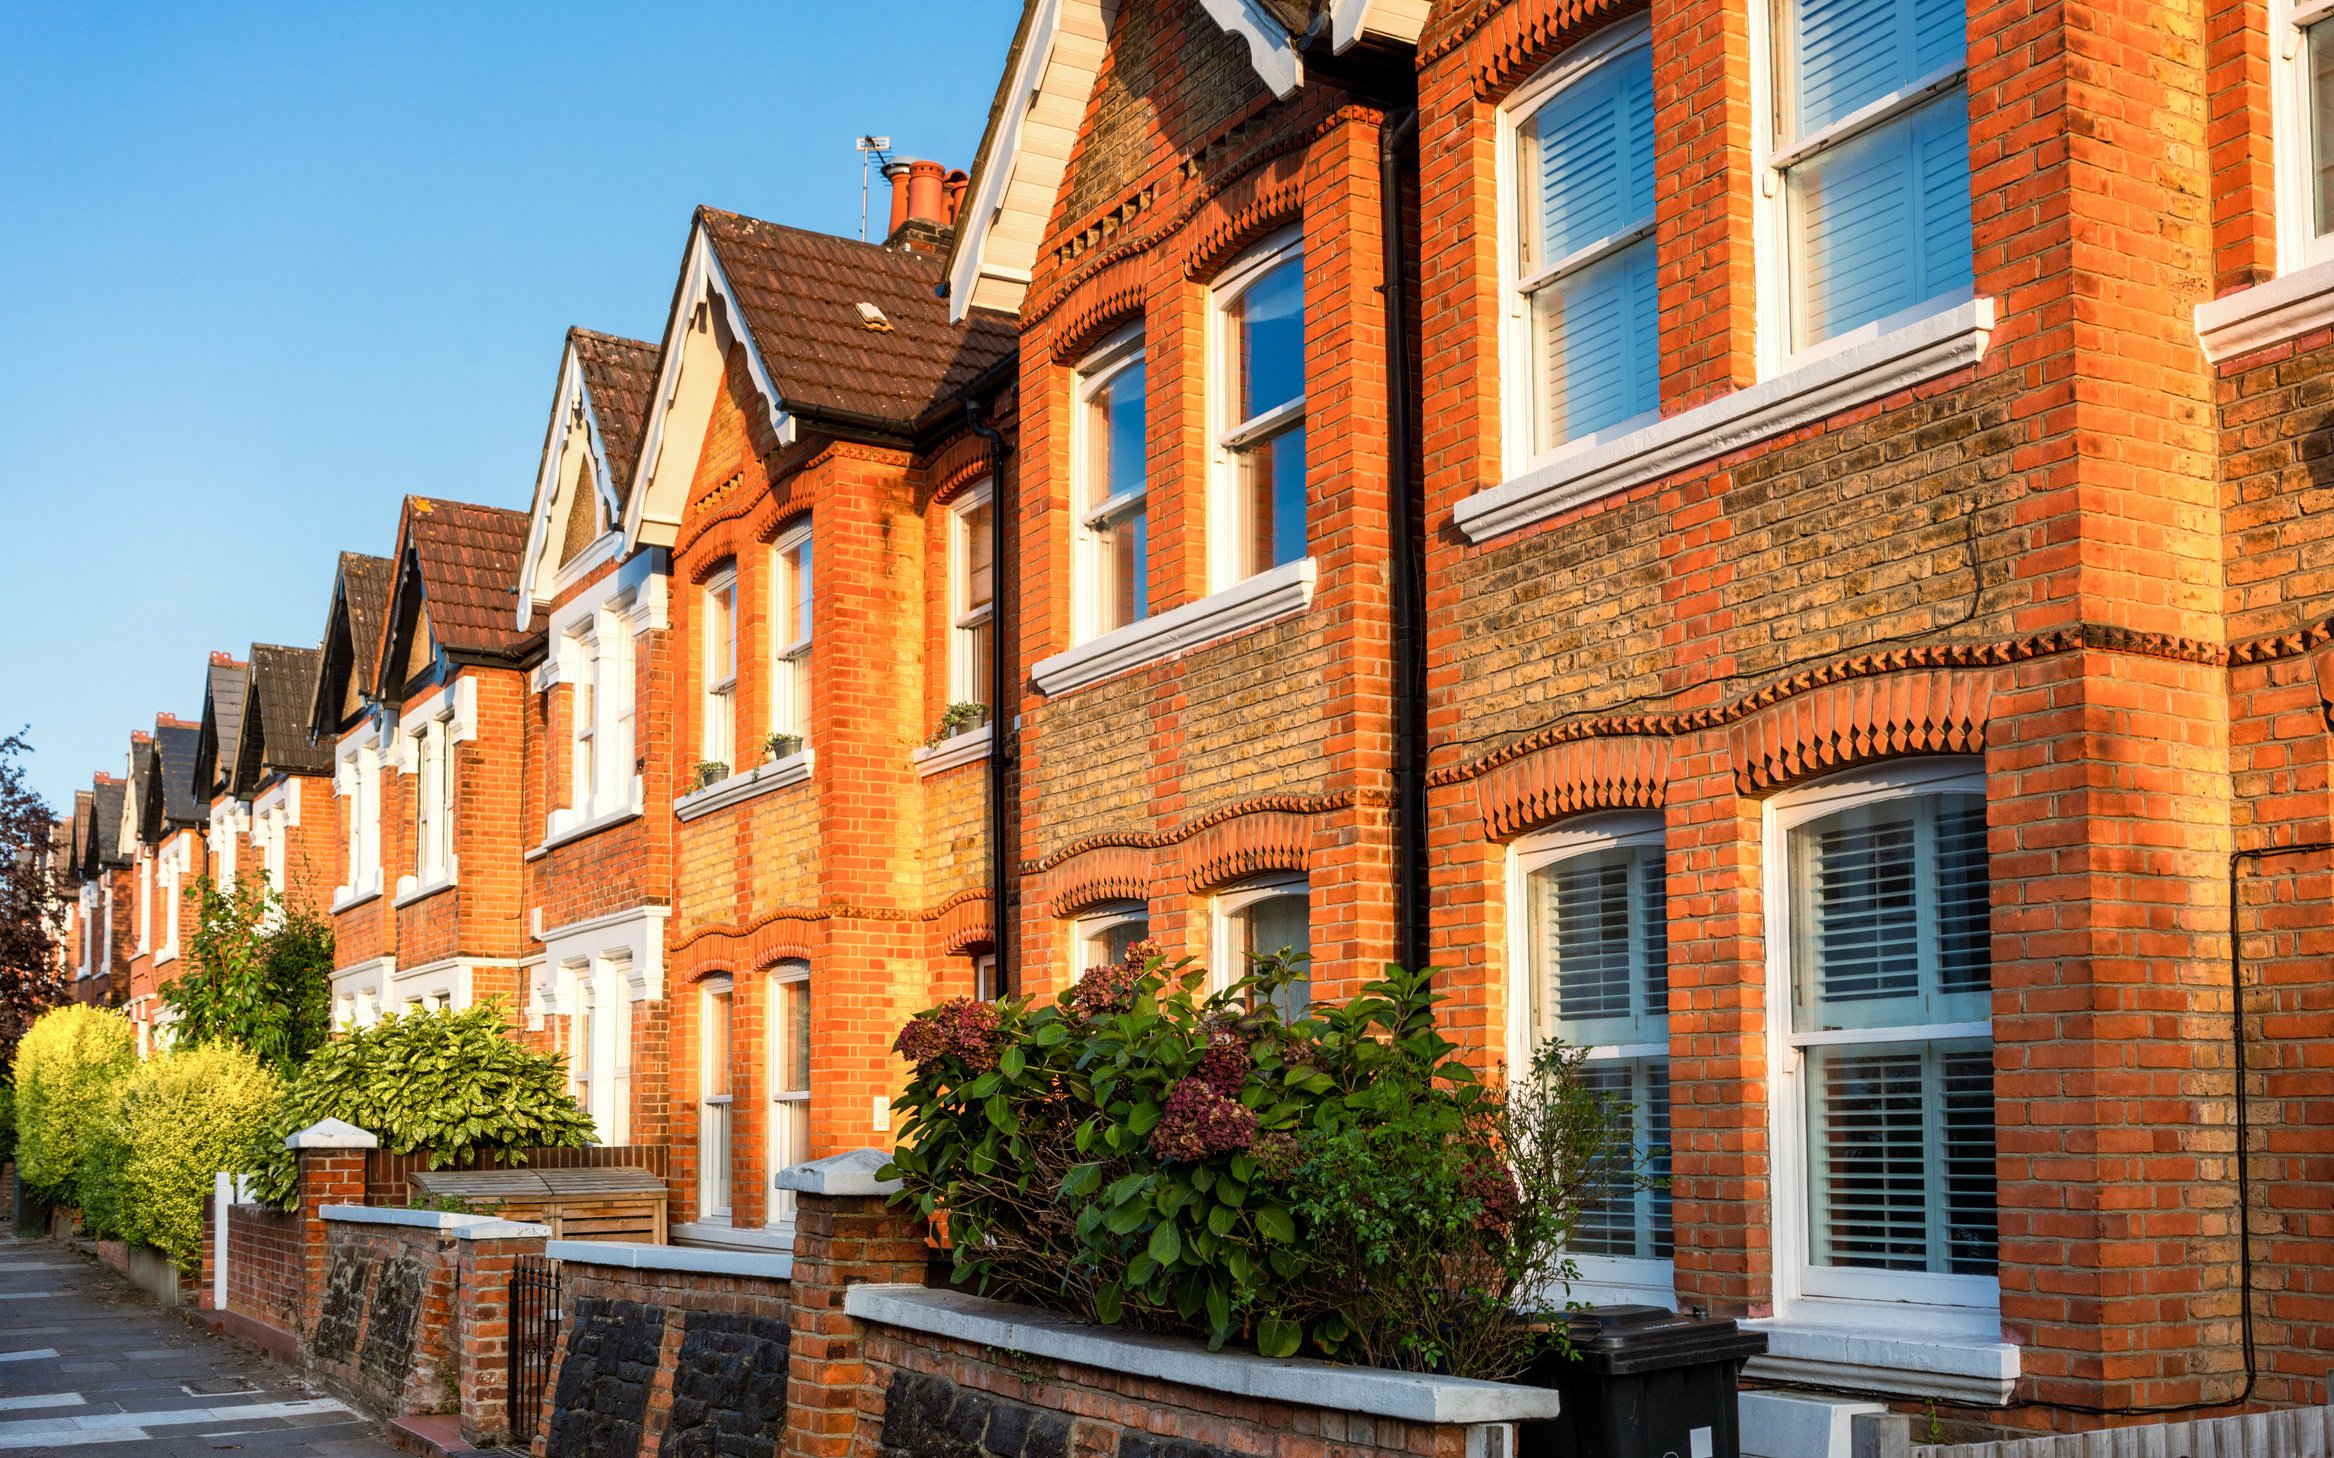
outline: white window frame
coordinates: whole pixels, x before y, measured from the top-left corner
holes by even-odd
[[[734,980],[725,974],[705,978],[699,985],[698,1049],[699,1123],[697,1143],[699,1201],[698,1220],[707,1223],[727,1224],[734,1211],[735,1099],[739,1071],[735,1058],[736,1006]],[[718,1095],[711,1093],[711,1008],[716,995],[731,998],[727,1028],[731,1046],[728,1051],[730,1093]],[[713,1141],[709,1136],[714,1125],[713,1110],[721,1110],[720,1159],[712,1159]]]
[[[734,564],[710,576],[701,591],[704,623],[700,636],[701,715],[699,760],[724,762],[733,773],[740,769],[737,740],[737,684],[739,624],[739,576]],[[715,597],[728,592],[729,675],[718,681],[711,676],[715,650],[716,615],[713,606]]]
[[[1528,1069],[1538,1044],[1539,988],[1534,985],[1529,880],[1535,872],[1578,856],[1611,850],[1667,847],[1664,820],[1657,812],[1584,815],[1513,842],[1507,858],[1507,1067],[1518,1072]],[[1581,1276],[1570,1287],[1570,1299],[1593,1302],[1636,1302],[1672,1307],[1676,1301],[1675,1262],[1669,1259],[1582,1254],[1569,1256]],[[1589,1045],[1584,1060],[1591,1064],[1671,1056],[1669,1043]],[[1675,1143],[1673,1083],[1671,1138]]]
[[[975,953],[971,957],[975,1000],[991,1002],[999,1000],[1004,994],[999,982],[1001,963],[994,949]]]
[[[1312,909],[1309,877],[1302,873],[1269,873],[1239,881],[1214,893],[1211,908],[1211,958],[1213,965],[1210,981],[1212,990],[1224,991],[1249,974],[1250,966],[1244,949],[1238,945],[1237,916],[1262,901],[1299,895],[1306,899],[1309,928]]]
[[[411,894],[423,893],[453,883],[457,870],[453,827],[458,787],[453,762],[454,733],[450,717],[426,719],[409,733],[415,773],[415,885]]]
[[[1754,274],[1757,303],[1754,345],[1758,378],[1763,381],[1866,341],[1876,332],[1885,335],[1968,302],[1974,295],[1973,287],[1958,288],[1812,344],[1799,346],[1793,338],[1787,175],[1790,168],[1910,112],[1967,81],[1967,35],[1960,64],[1940,68],[1783,147],[1779,140],[1783,27],[1778,10],[1793,0],[1752,0],[1748,7],[1751,73]]]
[[[334,783],[336,795],[346,802],[347,826],[343,841],[344,879],[334,897],[336,910],[380,892],[382,878],[379,852],[380,754],[373,746],[353,738],[340,748]]]
[[[768,1146],[766,1162],[771,1174],[810,1159],[810,1113],[814,1089],[810,1068],[803,1069],[805,1086],[799,1090],[782,1087],[787,1045],[792,1031],[783,1015],[785,989],[798,986],[810,990],[811,968],[806,961],[788,960],[774,965],[768,974],[768,1099],[770,1107],[766,1131]],[[795,1192],[774,1187],[767,1225],[792,1226],[796,1212]],[[788,1150],[781,1129],[787,1119],[800,1116],[799,1148]],[[815,1038],[815,1003],[811,1003],[811,1027]]]
[[[818,567],[815,552],[809,565],[814,609],[803,624],[801,634],[789,643],[776,641],[790,601],[795,597],[800,566],[795,554],[812,548],[812,525],[808,520],[775,538],[771,548],[771,606],[772,669],[770,703],[770,733],[795,735],[809,748],[812,687],[806,680],[815,675],[815,603]],[[744,766],[733,763],[733,771]]]
[[[586,964],[564,969],[573,982],[573,999],[567,1032],[570,1093],[588,1117],[596,1115],[593,1095],[596,1058],[597,991],[590,966]]]
[[[1279,266],[1293,262],[1302,273],[1305,253],[1301,226],[1290,226],[1263,239],[1222,273],[1210,287],[1207,315],[1207,429],[1209,441],[1208,541],[1209,591],[1221,591],[1256,574],[1246,569],[1244,560],[1253,546],[1234,525],[1239,519],[1240,448],[1305,421],[1309,376],[1294,399],[1272,406],[1251,417],[1234,419],[1237,403],[1232,399],[1234,338],[1228,312],[1250,287]],[[1310,556],[1311,501],[1306,493],[1308,545],[1295,561]],[[1306,338],[1300,319],[1300,370],[1302,376]],[[1284,564],[1268,564],[1261,572]]]
[[[1855,806],[1942,792],[1985,793],[1983,761],[1962,758],[1911,759],[1848,771],[1779,794],[1762,805],[1768,1033],[1771,1060],[1770,1147],[1774,1152],[1772,1240],[1777,1321],[1804,1320],[1999,1340],[1999,1277],[1812,1266],[1808,1258],[1809,1224],[1806,1049],[1821,1045],[1995,1037],[1991,1021],[1799,1033],[1794,1027],[1795,997],[1788,842],[1791,831],[1806,823]]]
[[[1542,447],[1538,444],[1540,403],[1532,324],[1532,296],[1538,289],[1595,264],[1654,233],[1653,222],[1602,239],[1525,275],[1522,271],[1523,229],[1519,149],[1523,124],[1565,88],[1638,47],[1650,48],[1650,21],[1639,14],[1612,23],[1568,51],[1502,102],[1495,115],[1495,177],[1499,239],[1499,330],[1503,479],[1512,479],[1535,466],[1624,436],[1660,418],[1660,408]]]
[[[2278,273],[2283,274],[2334,259],[2334,229],[2320,235],[2316,229],[2312,116],[2306,31],[2315,24],[2334,21],[2334,0],[2269,0],[2272,135],[2275,182],[2275,235]]]
[[[143,956],[152,952],[152,916],[155,881],[155,866],[152,854],[141,852],[138,861],[138,919],[137,954]]]
[[[1119,926],[1142,922],[1145,937],[1149,935],[1150,912],[1147,902],[1113,901],[1090,908],[1071,921],[1073,963],[1071,974],[1073,979],[1091,967],[1102,964],[1093,945]]]
[[[594,622],[588,621],[568,634],[568,653],[576,669],[570,692],[570,751],[568,807],[582,815],[589,815],[602,798],[603,779],[599,741],[599,720],[602,714],[601,673],[601,641]]]
[[[1094,395],[1134,365],[1148,361],[1146,325],[1138,322],[1118,331],[1079,362],[1074,372],[1070,433],[1073,530],[1072,643],[1083,643],[1130,624],[1104,625],[1097,579],[1102,553],[1097,530],[1139,508],[1147,515],[1149,490],[1147,453],[1150,418],[1149,403],[1151,383],[1146,377],[1144,420],[1146,466],[1144,491],[1120,493],[1102,501],[1090,502],[1086,445],[1088,406]],[[1145,575],[1149,574],[1148,534],[1146,530]]]
[[[962,492],[949,506],[949,703],[978,702],[988,706],[988,719],[993,720],[998,706],[988,704],[993,684],[981,680],[975,644],[982,629],[988,630],[991,653],[998,652],[996,603],[1000,581],[997,561],[991,561],[991,594],[989,604],[977,607],[970,605],[970,583],[972,532],[970,514],[984,505],[995,509],[993,483],[984,480]],[[982,726],[971,726],[967,732],[979,732]]]

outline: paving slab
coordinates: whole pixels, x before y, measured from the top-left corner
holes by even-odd
[[[222,1453],[247,1452],[277,1458],[389,1458],[397,1453],[371,1420],[343,1405],[282,1364],[160,1309],[118,1274],[49,1241],[0,1238],[0,1458],[47,1454],[92,1458],[206,1458]]]

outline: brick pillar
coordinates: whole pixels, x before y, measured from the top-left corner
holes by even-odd
[[[922,1284],[927,1258],[926,1222],[916,1211],[886,1205],[899,1183],[877,1179],[875,1173],[890,1157],[883,1151],[862,1149],[780,1171],[776,1183],[797,1193],[788,1389],[789,1416],[779,1458],[850,1458],[865,1380],[864,1329],[842,1310],[847,1287],[862,1283]]]
[[[285,1147],[293,1151],[298,1162],[301,1292],[299,1336],[305,1337],[317,1319],[329,1264],[328,1233],[320,1212],[325,1205],[364,1204],[366,1153],[379,1145],[373,1134],[337,1119],[326,1119],[285,1139]]]
[[[453,1344],[457,1383],[461,1396],[460,1419],[463,1439],[480,1448],[499,1446],[509,1435],[510,1286],[516,1262],[523,1255],[542,1255],[551,1232],[547,1225],[499,1221],[454,1230],[457,1247],[453,1301]]]

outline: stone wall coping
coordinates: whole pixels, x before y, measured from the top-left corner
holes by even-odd
[[[688,1247],[620,1242],[552,1240],[546,1244],[546,1255],[567,1264],[581,1264],[678,1273],[756,1277],[765,1279],[790,1281],[794,1259],[791,1254],[771,1254],[707,1247]]]
[[[549,1238],[552,1229],[547,1225],[504,1220],[496,1216],[400,1207],[366,1206],[340,1204],[321,1206],[319,1213],[324,1220],[345,1223],[382,1225],[443,1231],[465,1239],[489,1239],[535,1237]]]
[[[318,1149],[374,1149],[379,1147],[378,1138],[371,1133],[338,1118],[328,1118],[286,1137],[284,1147],[293,1150]]]
[[[1145,1377],[1238,1396],[1423,1423],[1460,1425],[1553,1419],[1558,1413],[1558,1392],[1553,1389],[1352,1366],[1308,1359],[1275,1359],[1234,1351],[1213,1352],[1186,1338],[1094,1326],[1057,1313],[954,1291],[899,1284],[858,1284],[845,1291],[845,1311],[856,1319],[1086,1366],[1108,1373]]]
[[[890,1152],[866,1147],[779,1170],[773,1180],[777,1188],[804,1194],[831,1196],[888,1196],[902,1189],[900,1180],[879,1178],[879,1171],[891,1162]]]

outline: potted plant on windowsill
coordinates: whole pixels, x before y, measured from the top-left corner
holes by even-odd
[[[761,747],[765,763],[792,757],[800,753],[804,744],[803,736],[794,733],[772,732],[764,740]]]
[[[925,744],[925,748],[934,748],[957,735],[985,725],[988,718],[987,705],[978,702],[958,701],[947,705],[934,732]]]
[[[693,778],[693,788],[700,791],[710,788],[728,777],[730,768],[726,762],[717,760],[700,760],[694,765]]]

